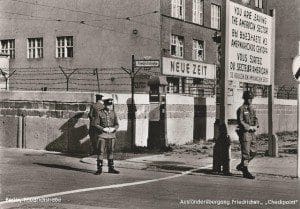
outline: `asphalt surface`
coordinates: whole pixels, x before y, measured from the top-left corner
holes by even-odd
[[[299,180],[291,178],[264,178],[253,180],[247,180],[238,175],[231,177],[210,174],[207,169],[201,169],[196,172],[180,174],[180,172],[169,172],[155,169],[147,170],[120,168],[121,175],[108,174],[106,168],[103,175],[97,176],[93,174],[95,170],[95,165],[80,163],[80,158],[69,157],[54,153],[49,153],[26,150],[8,149],[0,149],[1,157],[0,171],[1,175],[1,181],[0,208],[84,208],[88,209],[99,208],[160,208],[164,209],[183,208],[202,208],[207,209],[214,208],[260,208],[264,209],[271,208],[299,208]],[[46,195],[49,194],[48,198],[33,199],[20,203],[12,203],[7,200]],[[52,194],[66,191],[70,192],[58,195]],[[91,188],[86,191],[81,189]]]

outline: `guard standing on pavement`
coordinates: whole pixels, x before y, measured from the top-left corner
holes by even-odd
[[[113,154],[116,137],[116,132],[119,127],[118,120],[116,115],[113,109],[113,99],[110,97],[103,97],[104,107],[99,113],[99,121],[98,119],[96,124],[97,132],[97,151],[96,149],[97,157],[97,170],[95,174],[99,176],[102,172],[103,160],[103,156],[106,146],[108,165],[108,173],[119,174],[119,171],[115,170],[114,167],[114,162],[113,158],[114,158]]]
[[[237,111],[237,115],[238,127],[237,131],[239,138],[239,139],[241,146],[241,155],[242,153],[241,162],[236,168],[236,169],[243,172],[243,177],[245,178],[254,179],[255,177],[248,170],[248,166],[250,161],[255,157],[256,153],[255,148],[255,144],[254,146],[256,136],[255,131],[256,133],[258,126],[259,128],[258,122],[255,111],[252,106],[252,100],[254,97],[253,93],[249,91],[245,91],[243,95],[244,103]]]
[[[104,107],[102,99],[103,95],[99,94],[96,94],[95,97],[96,102],[95,103],[91,105],[90,110],[88,114],[88,116],[90,120],[90,127],[89,131],[90,139],[90,155],[96,154],[95,153],[95,151],[97,147],[97,131],[96,124],[99,119],[99,113]]]

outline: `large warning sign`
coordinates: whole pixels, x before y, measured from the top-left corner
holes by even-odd
[[[226,28],[226,55],[225,67],[228,71],[229,80],[234,80],[242,82],[266,85],[270,85],[271,79],[272,61],[273,57],[272,44],[273,44],[272,39],[274,36],[272,27],[274,21],[272,17],[262,13],[238,4],[227,0],[227,6],[226,10],[227,15]]]

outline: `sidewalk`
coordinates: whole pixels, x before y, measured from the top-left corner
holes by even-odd
[[[206,154],[201,153],[197,154],[192,152],[168,152],[161,154],[147,154],[147,156],[137,157],[133,157],[123,160],[115,160],[115,164],[117,168],[122,168],[138,170],[157,170],[167,172],[179,173],[180,172],[199,168],[200,171],[192,174],[212,174],[212,157],[210,153]],[[24,160],[29,159],[33,160],[37,163],[48,165],[57,164],[76,170],[84,169],[93,173],[96,168],[96,156],[85,157],[83,158],[74,156],[70,156],[57,152],[51,152],[43,150],[20,149],[16,148],[1,148],[0,155],[2,163],[9,164],[15,162],[19,162],[20,157]],[[281,154],[279,158],[265,157],[258,156],[250,163],[249,170],[255,174],[260,179],[266,179],[270,178],[279,180],[286,179],[294,179],[297,175],[296,171],[297,165],[297,154]],[[240,161],[238,152],[233,152],[231,162],[231,172],[237,177],[241,177],[241,173],[235,169],[236,166]],[[104,162],[106,168],[107,162],[105,159]]]
[[[192,169],[199,168],[204,168],[207,170],[212,168],[212,157],[207,156],[203,157],[195,155],[187,154],[182,154],[180,155],[172,153],[164,153],[166,154],[161,154],[142,157],[132,158],[124,160],[115,161],[116,167],[122,168],[137,169],[156,169],[175,172],[180,172]],[[296,172],[297,162],[297,155],[293,154],[294,155],[288,155],[281,157],[276,158],[268,157],[258,157],[253,160],[248,169],[256,175],[265,177],[286,178],[295,178],[297,174]],[[235,169],[236,165],[240,163],[240,159],[236,158],[231,160],[231,172],[235,175],[242,174]],[[96,165],[96,156],[89,157],[83,158],[79,162]],[[104,160],[104,166],[108,163]]]

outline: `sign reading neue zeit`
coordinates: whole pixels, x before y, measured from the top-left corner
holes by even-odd
[[[210,79],[215,79],[216,77],[216,69],[215,65],[199,62],[185,60],[173,58],[169,58],[163,57],[163,66],[162,71],[164,75],[180,76],[185,77],[203,78]]]
[[[225,68],[229,71],[228,75],[230,80],[236,80],[242,82],[253,83],[257,84],[270,85],[272,65],[272,34],[272,27],[273,19],[272,17],[227,0],[227,8],[226,41],[226,64]]]

